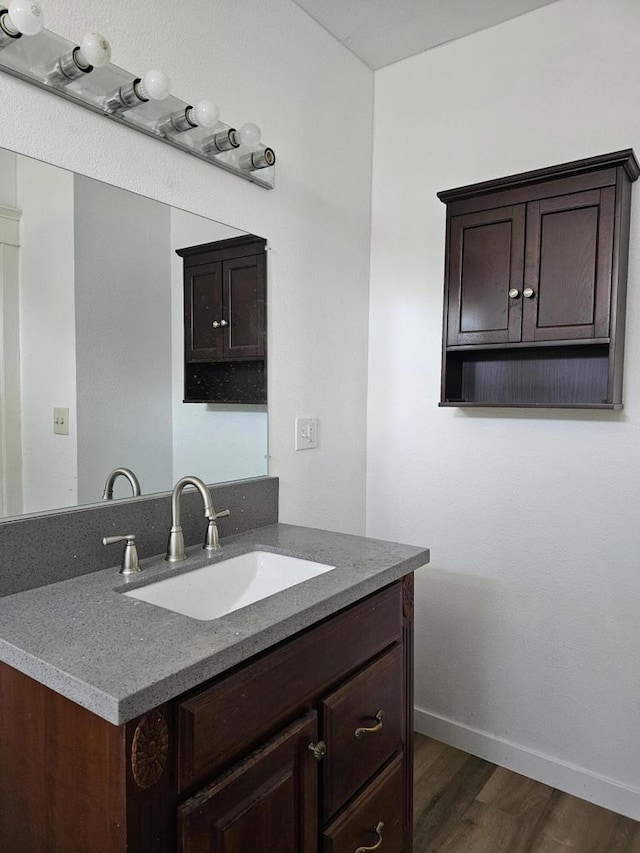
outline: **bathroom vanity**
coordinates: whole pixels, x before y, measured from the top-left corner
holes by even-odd
[[[130,588],[114,567],[0,599],[0,849],[99,851],[200,851],[304,853],[382,849],[402,853],[412,850],[412,650],[413,572],[429,560],[425,549],[317,530],[274,524],[224,539],[224,549],[213,557],[191,548],[188,561],[177,568],[155,560],[135,582],[135,586],[257,548],[330,564],[333,570],[210,622],[199,621],[121,594]]]

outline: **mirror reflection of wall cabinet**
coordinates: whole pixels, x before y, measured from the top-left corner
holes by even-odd
[[[567,406],[575,407],[620,408],[622,401],[622,362],[631,187],[640,171],[632,151],[628,150],[437,194],[447,205],[448,238],[446,254],[442,405]]]
[[[261,404],[266,403],[266,284],[265,239],[250,235],[176,250],[184,263],[185,402],[199,402]]]

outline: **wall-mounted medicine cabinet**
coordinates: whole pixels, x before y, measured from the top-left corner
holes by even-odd
[[[633,150],[623,151],[438,193],[438,197],[447,205],[442,390],[440,406],[568,407],[614,409],[622,407],[622,377],[631,186],[640,173]]]

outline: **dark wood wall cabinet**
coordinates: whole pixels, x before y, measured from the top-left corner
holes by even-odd
[[[267,402],[266,365],[266,282],[265,239],[249,235],[176,250],[184,260],[184,402],[194,402],[262,404]]]
[[[442,388],[440,406],[493,406],[568,407],[614,409],[622,406],[622,378],[631,188],[640,171],[631,149],[438,193],[438,197],[447,205]]]
[[[377,849],[390,853],[409,853],[412,849],[412,716],[413,575],[409,575],[221,676],[118,728],[3,663],[0,669],[0,849],[10,851],[75,851],[79,853],[249,853],[349,853]]]

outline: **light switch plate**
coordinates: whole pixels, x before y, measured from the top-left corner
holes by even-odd
[[[69,435],[69,408],[56,408],[53,409],[53,430],[54,434],[63,435]]]
[[[318,418],[295,418],[295,450],[315,449],[318,445]]]

